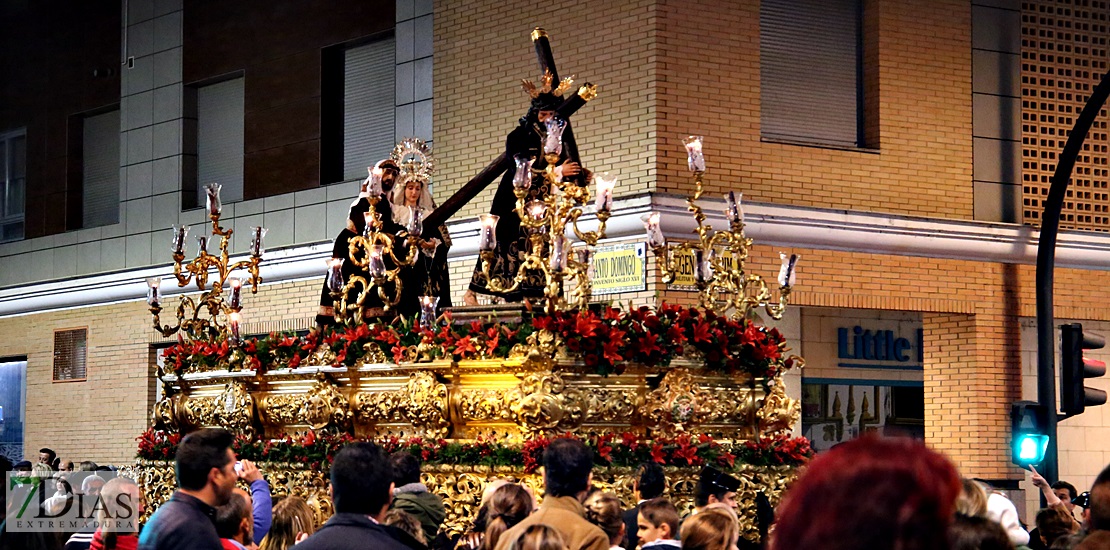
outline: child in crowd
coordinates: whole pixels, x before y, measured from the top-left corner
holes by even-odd
[[[670,548],[676,549],[681,547],[681,542],[677,539],[679,528],[679,516],[675,507],[667,498],[657,497],[640,504],[637,520],[638,530],[637,535],[639,539],[641,550],[662,550]]]

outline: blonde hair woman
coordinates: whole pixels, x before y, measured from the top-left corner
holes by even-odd
[[[681,526],[681,544],[683,550],[729,550],[735,547],[735,542],[738,538],[738,528],[736,519],[724,510],[716,508],[708,508],[690,517]]]
[[[273,510],[271,527],[259,546],[259,550],[286,550],[315,532],[315,513],[303,498],[288,495],[274,506]]]

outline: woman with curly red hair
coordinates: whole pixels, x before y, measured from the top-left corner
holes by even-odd
[[[961,489],[961,479],[950,460],[921,443],[907,439],[882,439],[875,437],[865,437],[841,444],[815,458],[800,478],[785,496],[772,539],[772,550],[791,550],[804,548],[894,550],[917,550],[948,549],[947,533]]]

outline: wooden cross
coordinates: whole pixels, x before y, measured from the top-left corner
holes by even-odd
[[[425,218],[424,224],[429,227],[437,227],[445,222],[504,172],[513,167],[513,160],[503,152],[442,204]],[[552,82],[558,82],[559,78],[547,34],[542,28],[537,27],[531,34],[541,71],[549,71],[552,75]],[[566,120],[589,101],[596,96],[596,87],[587,81],[556,109],[558,116]],[[579,163],[579,155],[571,127],[568,126],[563,136],[564,149],[569,159]]]

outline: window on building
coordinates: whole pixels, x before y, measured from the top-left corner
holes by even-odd
[[[862,0],[763,0],[760,5],[761,137],[776,140],[795,141],[846,147],[865,147],[862,65]]]
[[[19,240],[24,238],[25,193],[26,183],[26,137],[24,129],[0,135],[0,242]]]
[[[322,180],[327,183],[366,178],[366,167],[388,156],[395,143],[395,39],[391,36],[370,42],[329,48],[324,51],[324,77],[323,88],[321,162]]]
[[[8,457],[21,457],[25,456],[23,447],[24,443],[24,435],[26,388],[26,357],[16,359],[0,359],[0,455]]]
[[[197,174],[196,205],[206,204],[204,186],[210,183],[219,183],[221,187],[221,199],[223,203],[242,201],[244,192],[243,178],[244,138],[244,79],[240,77],[196,88],[196,152]]]
[[[85,116],[82,123],[82,227],[88,228],[115,224],[119,222],[120,183],[119,178],[120,154],[120,126],[119,109],[96,115]]]

